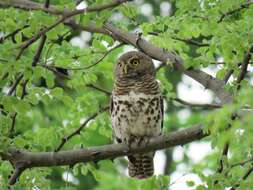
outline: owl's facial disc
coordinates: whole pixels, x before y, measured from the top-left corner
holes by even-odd
[[[136,78],[136,77],[140,76],[140,74],[142,73],[138,72],[138,65],[140,64],[140,60],[137,58],[131,58],[133,59],[129,59],[127,62],[121,61],[120,60],[118,64],[119,66],[121,71],[121,75],[124,77],[132,78]]]
[[[137,80],[145,75],[154,75],[155,73],[155,71],[153,63],[151,59],[141,52],[132,51],[124,54],[120,57],[115,68],[115,75],[118,77],[129,78],[133,79],[137,79]]]

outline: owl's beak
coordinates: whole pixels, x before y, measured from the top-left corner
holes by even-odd
[[[128,66],[125,64],[124,63],[123,69],[123,73],[126,74],[128,73]]]

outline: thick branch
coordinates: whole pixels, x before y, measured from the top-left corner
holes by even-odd
[[[42,29],[41,31],[36,34],[31,38],[22,44],[20,46],[21,50],[17,57],[19,58],[25,49],[35,42],[36,41],[43,35],[44,35],[51,30],[57,26],[61,23],[64,23],[64,21],[70,18],[79,14],[91,12],[102,11],[102,10],[115,7],[123,3],[129,1],[127,0],[115,0],[112,2],[100,5],[88,7],[83,9],[70,11],[66,10],[65,9],[62,13],[63,16],[61,18],[51,25],[47,27]],[[43,7],[42,8],[40,3],[37,7],[40,10],[46,11],[47,13],[48,8],[46,8],[43,4]],[[31,10],[30,9],[29,4],[27,4],[27,9]],[[23,1],[17,1],[23,5]],[[8,4],[11,5],[13,4]]]
[[[129,1],[127,0],[114,0],[111,2],[105,4],[93,6],[87,8],[71,11],[73,10],[67,9],[61,10],[59,9],[55,6],[51,5],[48,7],[42,4],[27,0],[9,0],[7,1],[0,1],[0,7],[8,8],[9,7],[13,7],[21,9],[30,11],[31,10],[39,10],[53,14],[57,15],[76,14],[74,15],[79,14],[86,12],[93,12],[100,11],[111,8],[115,7],[123,3]]]
[[[6,153],[1,153],[2,158],[9,161],[13,164],[14,168],[22,168],[23,171],[28,168],[37,167],[44,167],[66,165],[73,165],[80,162],[83,163],[91,161],[97,161],[107,159],[111,159],[122,156],[129,155],[135,153],[140,153],[152,151],[172,147],[178,145],[183,145],[187,143],[201,139],[209,134],[204,133],[201,126],[196,126],[190,128],[184,129],[157,137],[150,140],[148,144],[142,146],[134,145],[129,149],[129,146],[124,144],[114,144],[95,147],[74,150],[55,152],[42,152],[34,153],[21,150],[11,149]],[[9,182],[13,185],[21,173],[14,177],[16,178]]]
[[[119,29],[108,23],[104,25],[104,28],[108,31],[111,36],[118,40],[134,46],[149,55],[149,56],[162,62],[167,63],[168,61],[172,62],[175,68],[180,71],[197,81],[201,84],[206,88],[212,90],[218,97],[221,100],[222,104],[227,103],[231,103],[232,101],[232,96],[226,91],[224,86],[225,84],[223,81],[219,80],[204,72],[200,70],[186,70],[183,65],[183,61],[179,56],[174,54],[175,53],[168,52],[161,48],[155,46],[143,39],[139,38],[134,34],[125,32]]]

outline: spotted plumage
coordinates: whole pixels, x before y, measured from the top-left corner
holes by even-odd
[[[115,67],[114,76],[115,74],[115,79],[114,86],[111,98],[111,104],[110,111],[114,135],[118,143],[125,143],[130,145],[133,143],[139,144],[148,142],[150,138],[161,134],[163,122],[163,102],[158,83],[155,79],[155,69],[152,60],[146,55],[140,52],[132,51],[122,55],[119,59]],[[145,178],[153,175],[153,160],[154,152],[150,152],[143,154],[136,154],[128,156],[129,163],[128,168],[130,177]]]

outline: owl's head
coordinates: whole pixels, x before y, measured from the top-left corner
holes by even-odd
[[[120,56],[116,64],[114,72],[115,76],[115,77],[120,78],[132,78],[137,79],[145,75],[155,75],[155,70],[154,65],[152,59],[148,57],[148,56],[141,52],[135,51],[130,51]]]

